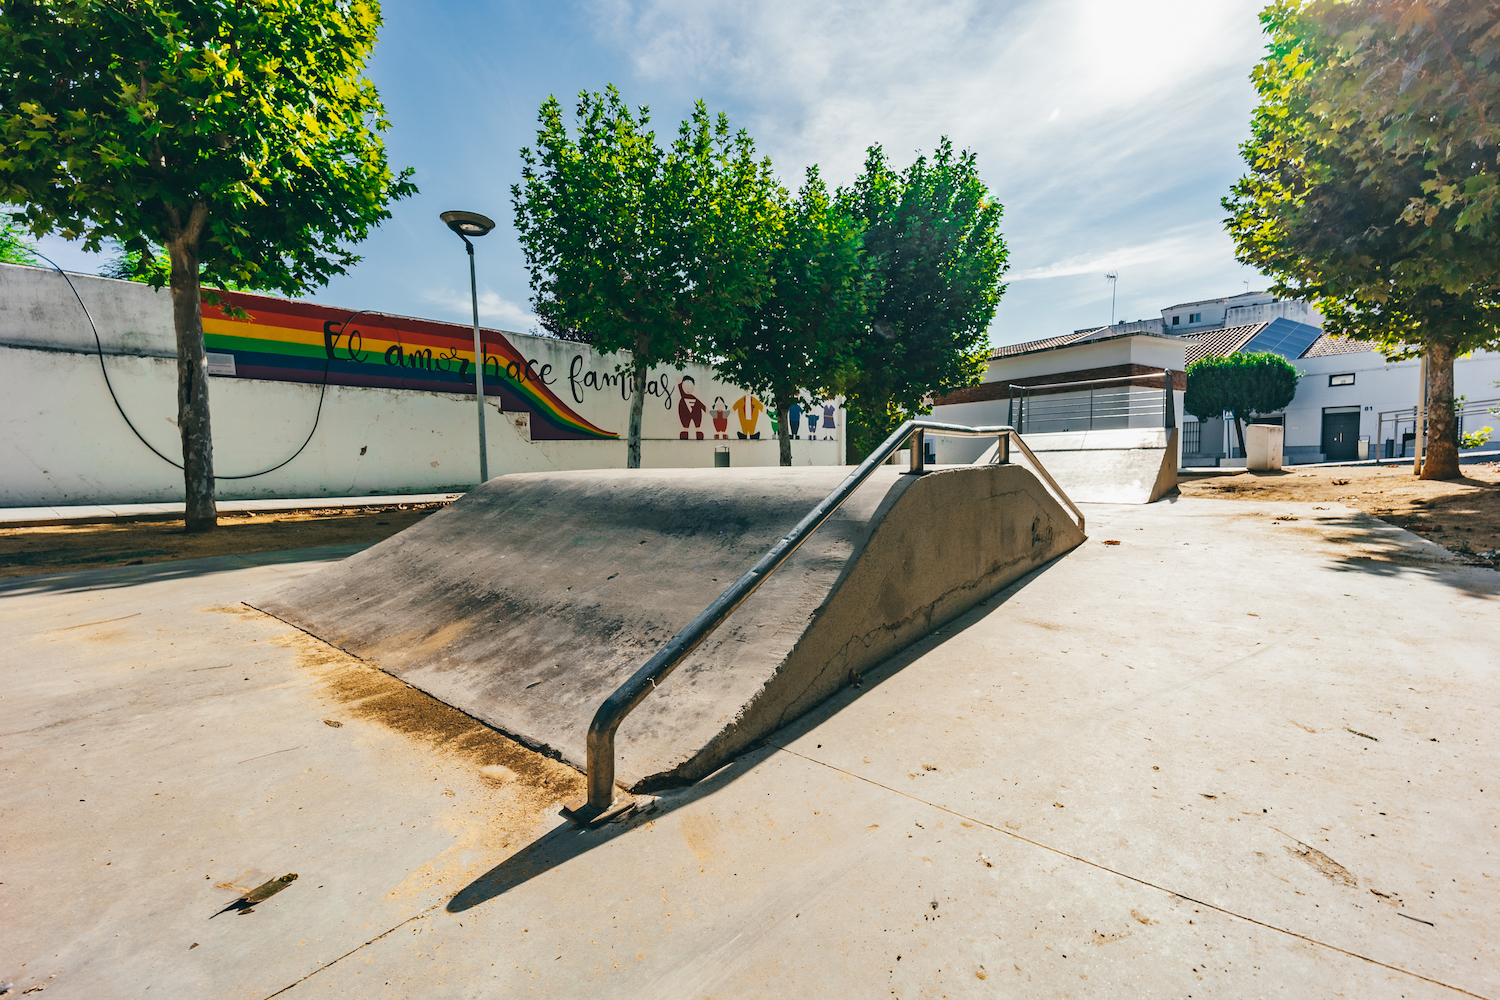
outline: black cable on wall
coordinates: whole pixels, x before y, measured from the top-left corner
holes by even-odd
[[[102,342],[90,312],[67,273],[48,257],[33,250],[36,255],[52,266],[64,279],[80,306],[89,324],[96,343],[96,354],[105,383],[117,411],[136,438],[154,454],[180,471],[184,467],[158,450],[145,438],[130,419],[114,390],[104,362]],[[326,360],[313,427],[303,442],[290,457],[274,466],[257,472],[240,475],[214,475],[214,480],[240,480],[259,477],[278,470],[291,462],[303,452],[316,432],[320,422],[322,407],[326,393],[332,358]],[[349,316],[342,324],[344,329],[360,315],[375,313],[371,310],[359,310]]]

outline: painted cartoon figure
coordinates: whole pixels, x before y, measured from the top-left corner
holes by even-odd
[[[700,428],[703,415],[707,409],[703,403],[694,393],[695,382],[691,376],[684,375],[679,382],[678,388],[679,394],[678,413],[683,429],[680,435],[680,439],[688,439],[689,435],[688,429],[691,424],[694,428]],[[704,439],[703,431],[699,429],[696,432],[696,439],[700,440]]]
[[[729,406],[722,396],[716,396],[712,407],[709,411],[715,433],[714,440],[727,439],[727,434],[729,411]]]
[[[788,407],[788,414],[790,429],[790,435],[792,439],[799,439],[799,435],[801,416],[803,411],[799,403],[795,402]],[[812,431],[815,426],[815,422],[810,421],[809,426],[809,440],[814,437]]]
[[[836,426],[834,416],[836,407],[832,402],[828,402],[823,405],[823,418],[824,440],[834,440],[835,436],[834,431]]]
[[[756,397],[746,394],[735,403],[733,408],[738,420],[740,428],[738,439],[752,439],[759,440],[761,436],[760,432],[757,428],[759,417],[765,408],[763,403]]]

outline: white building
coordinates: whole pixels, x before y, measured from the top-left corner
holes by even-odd
[[[1163,309],[1161,314],[1164,333],[1179,335],[1210,329],[1243,326],[1282,318],[1321,328],[1324,320],[1314,307],[1303,301],[1278,299],[1271,292],[1245,292],[1239,295],[1180,303]]]
[[[1289,359],[1300,373],[1296,397],[1283,413],[1256,415],[1254,421],[1285,425],[1284,452],[1288,464],[1411,457],[1414,453],[1420,361],[1389,362],[1367,344],[1324,334],[1322,317],[1306,302],[1278,299],[1265,291],[1240,295],[1180,303],[1162,310],[1161,318],[1129,322],[998,348],[992,354],[981,384],[937,400],[935,416],[963,423],[1016,423],[1023,433],[1128,426],[1164,426],[1159,399],[1165,371],[1172,371],[1183,466],[1235,465],[1244,463],[1230,422],[1218,418],[1201,422],[1182,411],[1183,369],[1203,356],[1268,350]],[[1477,352],[1455,363],[1455,395],[1466,397],[1459,430],[1469,434],[1487,426],[1500,430],[1500,388],[1500,353]],[[957,441],[937,445],[937,461],[961,461],[969,446]]]

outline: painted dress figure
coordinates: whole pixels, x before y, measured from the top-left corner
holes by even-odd
[[[738,434],[738,439],[760,439],[760,432],[757,428],[759,417],[765,408],[763,403],[756,397],[746,394],[735,403],[733,408],[738,420],[740,427]]]
[[[694,393],[695,381],[691,376],[684,375],[679,383],[678,389],[679,393],[678,414],[683,429],[680,435],[680,439],[688,439],[690,425],[696,429],[696,439],[701,440],[705,438],[701,426],[702,418],[707,408]]]
[[[834,431],[836,427],[835,420],[835,406],[832,402],[824,403],[823,410],[823,421],[822,425],[825,432],[825,440],[834,440],[835,436]]]
[[[714,429],[714,439],[728,439],[727,435],[729,412],[729,406],[722,396],[716,396],[713,405],[709,411]]]

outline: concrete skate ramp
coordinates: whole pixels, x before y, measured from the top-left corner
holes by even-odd
[[[600,703],[849,474],[845,467],[611,471],[509,474],[492,480],[417,525],[349,559],[283,587],[255,605],[535,747],[583,768],[587,726]],[[691,781],[710,773],[758,739],[814,706],[867,669],[1041,564],[1076,547],[1085,535],[1029,471],[1011,465],[960,468],[915,476],[882,468],[625,721],[618,734],[618,781],[637,790]]]
[[[1123,503],[1150,503],[1177,489],[1178,447],[1178,429],[1150,428],[1126,428],[1077,432],[1029,433],[1023,436],[1027,444],[1073,502]],[[986,464],[994,460],[997,447],[992,445],[974,464]]]

